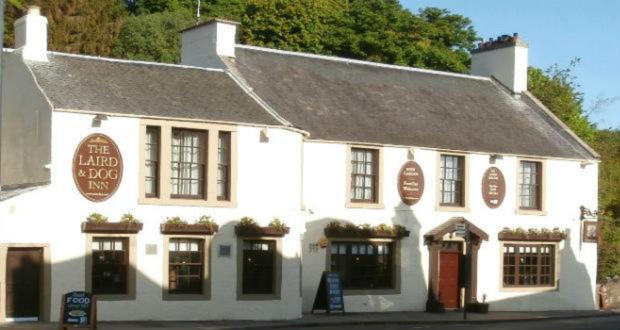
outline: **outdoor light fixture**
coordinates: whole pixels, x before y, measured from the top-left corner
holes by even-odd
[[[269,134],[268,129],[269,128],[265,127],[261,129],[260,134],[260,142],[263,143],[268,143],[269,141]]]
[[[108,116],[103,114],[97,114],[93,119],[91,124],[93,128],[94,127],[99,127],[101,126],[101,122],[108,119]]]
[[[408,148],[408,157],[407,155],[408,160],[414,160],[415,158],[415,152],[413,147],[409,147],[411,148]]]
[[[491,154],[489,157],[489,163],[491,164],[495,164],[496,160],[500,160],[503,159],[503,156],[499,154]]]
[[[580,165],[582,169],[588,166],[589,165],[591,165],[595,163],[591,161],[589,161],[583,160],[585,161],[581,161]]]

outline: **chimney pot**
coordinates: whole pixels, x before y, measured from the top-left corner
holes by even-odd
[[[39,6],[35,6],[33,5],[28,7],[27,14],[32,15],[39,15],[41,14]]]

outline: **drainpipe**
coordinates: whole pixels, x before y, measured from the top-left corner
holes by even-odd
[[[4,63],[2,60],[4,41],[4,11],[6,6],[5,1],[0,1],[0,41],[2,44],[2,49],[0,49],[0,193],[2,190],[2,184],[1,171],[2,149],[1,151],[2,143],[1,145],[2,139],[2,119],[3,115],[2,106],[2,87],[3,69]]]

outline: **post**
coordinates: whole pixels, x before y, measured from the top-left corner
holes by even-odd
[[[464,268],[465,272],[464,277],[465,277],[464,286],[464,294],[463,315],[463,319],[466,320],[467,318],[467,308],[469,292],[471,279],[471,239],[471,235],[468,227],[466,227],[465,237],[466,247],[465,266]]]

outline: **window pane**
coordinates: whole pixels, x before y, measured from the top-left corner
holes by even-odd
[[[203,247],[204,241],[196,239],[169,239],[169,275],[169,293],[193,293],[197,294],[202,293],[202,284],[204,264],[203,251]]]
[[[520,207],[527,209],[540,209],[540,186],[539,181],[541,162],[521,161],[520,164],[519,186],[520,190]]]
[[[344,288],[363,289],[393,288],[392,272],[393,266],[392,243],[374,242],[333,242],[332,246],[339,245],[339,250],[331,249],[331,271],[338,272],[342,279]]]
[[[92,267],[91,271],[92,277],[92,288],[93,294],[127,294],[127,273],[128,255],[126,239],[110,238],[99,238],[93,238],[92,247]]]
[[[275,241],[261,240],[263,241],[244,241],[242,273],[242,294],[269,294],[274,293],[275,259]]]
[[[505,286],[554,286],[554,270],[553,257],[554,245],[528,245],[520,244],[518,245],[505,245],[503,252],[503,282]]]
[[[351,150],[351,196],[352,200],[357,201],[369,202],[373,203],[376,202],[376,189],[375,185],[377,166],[376,160],[378,158],[376,150],[353,148]]]
[[[151,197],[158,196],[159,168],[159,155],[160,131],[159,127],[149,126],[146,128],[145,145],[145,195]]]
[[[449,205],[457,205],[461,206],[463,203],[462,194],[463,196],[463,184],[464,162],[464,156],[445,155],[441,155],[440,166],[440,204]]]
[[[173,197],[187,197],[202,198],[204,195],[205,156],[206,140],[206,136],[204,132],[178,129],[172,129],[172,136],[171,175],[171,188]]]
[[[219,132],[218,139],[218,163],[217,192],[217,196],[218,200],[230,200],[230,169],[231,149],[230,145],[231,141],[231,132]]]

